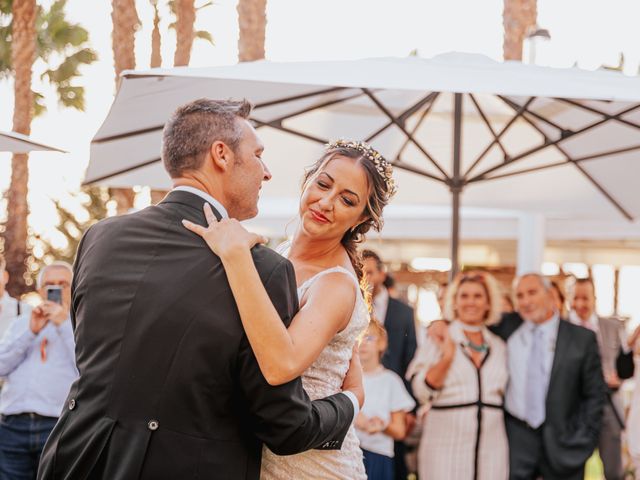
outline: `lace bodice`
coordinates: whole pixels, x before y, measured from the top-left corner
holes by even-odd
[[[341,391],[342,384],[350,363],[353,347],[368,325],[369,314],[356,277],[341,265],[322,271],[311,277],[298,287],[298,296],[302,304],[305,300],[305,296],[313,283],[323,276],[335,272],[340,272],[347,275],[352,279],[356,293],[356,300],[353,313],[347,326],[335,335],[318,357],[302,376],[303,387],[312,400],[329,396]],[[291,478],[311,480],[323,479],[366,480],[361,448],[352,425],[344,440],[341,450],[310,450],[301,454],[286,456],[277,456],[265,447],[263,453],[261,480],[278,480]],[[278,252],[286,256],[288,248],[280,248]]]

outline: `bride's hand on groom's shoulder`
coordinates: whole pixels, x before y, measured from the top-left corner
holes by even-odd
[[[184,227],[203,238],[211,250],[223,260],[230,259],[235,255],[246,253],[255,245],[261,243],[267,243],[268,240],[262,236],[248,231],[235,219],[223,219],[218,221],[208,203],[204,205],[205,217],[208,225],[205,227],[186,220],[181,220]]]

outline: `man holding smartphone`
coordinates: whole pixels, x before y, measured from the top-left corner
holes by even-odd
[[[38,280],[38,292],[44,301],[28,315],[23,315],[15,319],[0,342],[0,377],[5,377],[5,385],[0,395],[0,480],[18,480],[35,478],[42,449],[61,412],[70,387],[78,375],[75,363],[75,343],[70,318],[72,267],[64,262],[56,262],[42,268]]]

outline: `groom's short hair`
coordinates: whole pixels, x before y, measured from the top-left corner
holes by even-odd
[[[179,177],[186,171],[199,169],[202,165],[206,153],[214,142],[221,141],[227,145],[235,152],[239,144],[242,132],[236,118],[248,119],[253,106],[246,100],[237,101],[229,100],[215,100],[203,98],[193,101],[178,108],[166,124],[163,131],[163,139],[162,158],[165,168],[171,177]]]

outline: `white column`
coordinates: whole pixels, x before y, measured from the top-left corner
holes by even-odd
[[[524,213],[519,217],[518,234],[517,261],[517,275],[532,272],[541,272],[544,255],[545,241],[545,219],[544,215],[537,213]]]

